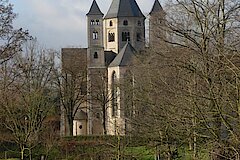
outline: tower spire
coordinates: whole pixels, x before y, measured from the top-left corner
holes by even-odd
[[[135,0],[113,0],[111,5],[105,17],[105,19],[113,18],[124,17],[144,17],[144,16]]]
[[[159,4],[159,0],[155,0],[155,1],[152,8],[151,12],[148,14],[150,15],[149,22],[149,45],[151,46],[155,46],[160,45],[158,44],[162,42],[162,40],[166,38],[166,34],[163,28],[165,26],[166,22],[166,13],[163,9],[160,3]]]
[[[103,14],[100,9],[96,1],[97,0],[93,0],[93,2],[89,11],[86,15],[103,15]]]
[[[161,13],[159,12],[165,13],[159,1],[160,0],[155,0],[154,4],[151,11],[150,11],[149,15],[152,15],[156,13]]]

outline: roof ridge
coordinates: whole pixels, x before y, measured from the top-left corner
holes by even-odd
[[[132,57],[136,51],[133,47],[129,41],[126,42],[126,43],[119,53],[110,64],[109,67],[124,66],[128,65],[129,61],[133,58]],[[129,51],[128,49],[129,46]]]
[[[129,42],[128,40],[120,52],[121,53],[123,51],[122,57],[120,63],[121,65],[123,61],[124,54],[126,51],[128,44],[129,46]]]

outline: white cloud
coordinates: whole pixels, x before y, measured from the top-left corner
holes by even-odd
[[[28,15],[30,16],[25,18],[33,19],[34,16],[35,18],[35,23],[38,23],[39,26],[46,26],[52,29],[63,31],[71,27],[74,31],[77,28],[74,26],[78,26],[80,23],[80,19],[79,21],[75,11],[73,7],[72,7],[68,4],[69,5],[64,5],[64,1],[68,1],[66,0],[59,0],[57,4],[55,0],[53,4],[53,0],[40,0],[42,1],[36,0],[23,0],[31,9],[31,15]],[[71,11],[70,8],[73,8]],[[74,25],[71,24],[74,23]]]
[[[37,37],[39,41],[47,47],[51,47],[59,49],[60,47],[64,47],[72,45],[85,47],[87,46],[86,23],[86,13],[88,12],[92,2],[92,0],[20,0],[10,0],[10,2],[14,4],[15,12],[19,13],[16,25],[23,27],[29,30],[32,35]],[[136,0],[145,15],[151,10],[154,0]],[[99,6],[103,13],[106,13],[110,5],[112,0],[96,0]]]

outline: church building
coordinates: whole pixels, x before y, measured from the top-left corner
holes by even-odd
[[[95,0],[93,1],[89,11],[86,15],[87,19],[88,48],[62,48],[62,72],[68,72],[68,70],[85,76],[86,83],[82,83],[80,88],[85,88],[85,92],[81,92],[86,101],[77,107],[74,113],[73,128],[73,135],[97,135],[106,134],[113,135],[118,134],[125,135],[130,126],[127,123],[124,108],[124,95],[119,86],[128,72],[128,66],[131,62],[135,54],[137,54],[146,48],[146,30],[145,25],[146,18],[135,0],[113,0],[108,11],[104,16]],[[154,19],[152,18],[154,14],[164,13],[163,9],[158,0],[155,1],[149,15],[149,37],[149,44],[154,43],[154,27],[153,23]],[[61,124],[61,136],[69,135],[68,131],[69,127],[67,121],[67,114],[62,107]]]

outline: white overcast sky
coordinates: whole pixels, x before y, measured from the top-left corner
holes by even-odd
[[[87,47],[86,22],[86,14],[89,10],[92,2],[92,0],[10,0],[8,1],[14,5],[14,12],[18,13],[18,16],[14,24],[17,27],[21,27],[28,30],[32,36],[36,37],[41,45],[46,48],[51,48],[59,50],[60,48],[67,47]],[[136,0],[143,13],[147,15],[150,11],[155,0]],[[107,11],[112,1],[113,0],[97,0],[98,5],[103,13],[106,14]],[[163,3],[163,0],[158,0],[162,3]]]

